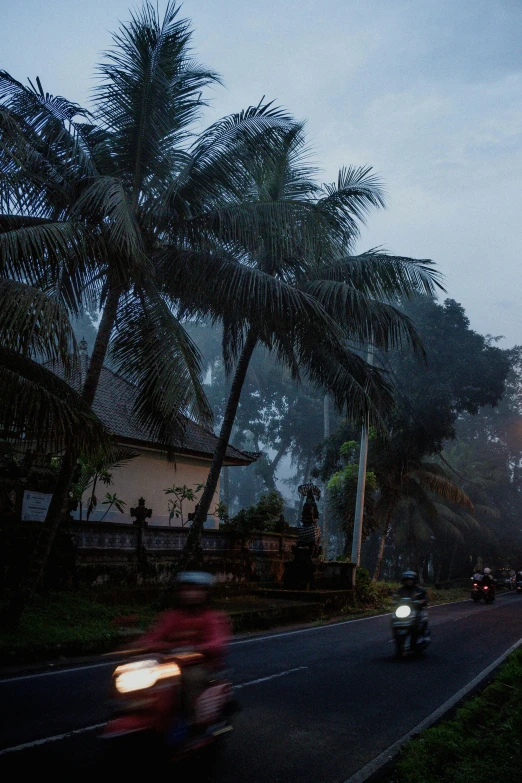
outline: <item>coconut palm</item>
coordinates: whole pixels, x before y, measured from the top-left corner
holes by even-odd
[[[303,125],[297,123],[272,140],[269,148],[253,148],[248,140],[239,151],[245,174],[244,182],[245,194],[240,205],[233,203],[216,214],[229,247],[247,265],[304,293],[322,306],[339,328],[345,344],[342,351],[309,330],[286,330],[275,334],[268,332],[262,316],[247,325],[231,315],[225,320],[224,358],[230,368],[234,359],[237,363],[209,476],[186,544],[185,559],[196,558],[202,528],[213,499],[236,414],[249,363],[256,345],[263,344],[288,366],[297,380],[302,373],[314,384],[328,390],[339,408],[349,415],[366,415],[368,406],[368,382],[373,372],[359,355],[347,347],[347,339],[363,345],[369,342],[384,350],[407,343],[419,349],[419,342],[411,322],[390,304],[391,300],[422,294],[432,294],[440,282],[429,261],[392,257],[372,251],[357,257],[352,254],[359,227],[369,208],[383,206],[384,200],[381,186],[369,168],[347,168],[341,170],[337,184],[318,187],[314,180],[315,169],[310,165]],[[254,236],[246,231],[247,226],[255,229]],[[381,406],[391,402],[381,399]]]
[[[386,540],[393,530],[397,540],[402,541],[413,554],[416,570],[421,574],[419,551],[419,542],[428,542],[433,534],[442,532],[454,539],[462,537],[462,530],[476,523],[473,516],[474,506],[467,494],[453,481],[441,465],[432,461],[406,457],[395,450],[391,442],[380,451],[378,460],[373,465],[376,474],[379,492],[374,511],[375,518],[380,525],[381,531],[374,580],[379,579]]]

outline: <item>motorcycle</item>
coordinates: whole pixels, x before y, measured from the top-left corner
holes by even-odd
[[[471,597],[473,601],[477,603],[483,600],[487,603],[492,603],[495,599],[495,595],[494,591],[491,586],[483,585],[479,582],[474,580],[472,586]]]
[[[422,608],[418,602],[408,598],[402,598],[392,615],[391,623],[397,658],[402,658],[415,653],[422,652],[426,649],[430,642],[430,633],[426,627],[425,617],[423,617]]]
[[[170,763],[217,745],[217,741],[232,730],[230,716],[237,709],[233,696],[233,685],[223,676],[208,682],[196,701],[192,721],[185,717],[183,707],[183,672],[185,668],[202,662],[203,656],[196,652],[174,650],[168,653],[140,655],[116,667],[112,679],[113,712],[101,735],[108,760],[116,763],[120,766],[125,763],[132,767],[133,762],[143,757],[143,752],[151,752],[155,761]]]
[[[522,593],[522,577],[517,577],[515,581],[514,582],[514,589],[515,589],[517,593]]]

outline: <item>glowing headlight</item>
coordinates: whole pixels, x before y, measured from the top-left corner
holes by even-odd
[[[398,607],[395,612],[396,617],[400,618],[404,618],[408,617],[411,613],[412,612],[411,607],[407,606],[408,605],[404,605]]]
[[[151,659],[128,663],[117,667],[115,671],[115,686],[119,693],[127,693],[151,687],[160,679],[176,676],[180,674],[179,666],[175,662],[171,662],[164,664],[159,664],[157,660]]]

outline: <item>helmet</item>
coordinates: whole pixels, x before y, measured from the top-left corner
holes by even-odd
[[[491,569],[489,568],[484,568],[483,574],[489,574],[487,575],[491,574]]]
[[[403,572],[401,577],[401,581],[410,580],[414,580],[412,581],[417,582],[418,578],[418,576],[416,572],[409,570],[404,572]]]
[[[186,572],[180,572],[176,575],[175,580],[176,584],[181,585],[192,585],[210,588],[215,584],[215,580],[213,576],[207,572],[197,571]]]

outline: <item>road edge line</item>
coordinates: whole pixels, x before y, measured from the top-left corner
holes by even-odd
[[[478,675],[426,718],[353,775],[344,781],[344,783],[365,783],[396,756],[401,748],[412,738],[431,726],[441,718],[478,685],[493,671],[505,661],[507,657],[522,645],[522,637]]]

